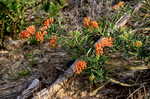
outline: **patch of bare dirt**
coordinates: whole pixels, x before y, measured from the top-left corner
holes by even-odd
[[[0,53],[0,98],[3,99],[16,99],[17,96],[21,94],[21,92],[29,86],[34,79],[39,79],[40,81],[41,88],[47,87],[48,86],[54,82],[60,74],[64,73],[63,72],[67,67],[67,63],[70,59],[66,52],[61,48],[50,48],[48,43],[41,44],[37,45],[29,45],[24,43],[22,46],[15,48],[11,48],[15,46],[9,46],[9,50],[1,50]]]

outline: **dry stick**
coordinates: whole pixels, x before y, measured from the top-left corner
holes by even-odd
[[[138,88],[134,91],[134,92],[130,94],[127,98],[128,99],[133,96],[136,92],[142,88],[144,87],[142,86]]]
[[[34,79],[27,89],[22,92],[20,96],[17,97],[17,99],[26,99],[31,96],[32,93],[39,88],[40,82],[38,79]]]
[[[103,85],[99,87],[90,93],[90,96],[92,96],[96,95],[98,91],[102,89],[104,87],[106,87],[104,86],[111,82],[116,83],[114,84],[118,84],[122,86],[131,87],[136,85],[132,85],[120,82],[120,81],[115,80],[111,78],[107,78],[110,79]]]
[[[130,87],[134,85],[131,85],[124,83],[121,82],[113,79],[111,78],[109,78],[110,81],[114,83],[118,84],[122,86]]]
[[[144,96],[148,96],[146,94],[146,90],[145,86],[143,86],[144,92]],[[148,92],[147,91],[147,93],[148,93]]]
[[[120,68],[120,67],[124,68],[128,70],[132,70],[136,71],[143,70],[149,70],[150,68],[150,66],[147,66],[143,64],[144,65],[137,65],[139,66],[131,65],[122,65],[122,66],[107,64],[109,65],[108,67],[105,68],[113,70],[117,67]],[[110,65],[112,66],[110,68]]]
[[[101,86],[94,90],[95,91],[90,92],[90,96],[92,96],[96,95],[98,91],[105,87],[109,82],[110,84],[110,81],[108,81]]]
[[[139,31],[150,31],[150,28],[138,28],[140,29],[136,29],[131,32],[135,33]]]

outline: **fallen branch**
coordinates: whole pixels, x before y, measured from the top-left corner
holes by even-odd
[[[126,98],[129,99],[137,92],[145,86],[142,86],[138,88],[132,93]]]
[[[70,68],[65,71],[64,75],[60,75],[58,79],[48,88],[46,88],[41,91],[37,93],[36,94],[33,98],[34,99],[51,99],[51,97],[53,97],[56,93],[57,95],[57,91],[58,92],[62,89],[62,85],[63,87],[64,85],[68,80],[69,78],[73,76],[74,72],[73,73],[74,63]]]
[[[40,83],[41,82],[37,79],[33,80],[32,82],[27,89],[23,91],[21,95],[16,98],[18,99],[26,99],[31,96],[33,92],[39,88]]]

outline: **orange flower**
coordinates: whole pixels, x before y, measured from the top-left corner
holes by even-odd
[[[138,48],[142,46],[143,45],[141,41],[135,41],[134,43],[133,41],[133,46],[138,47]]]
[[[111,41],[113,41],[111,37],[105,37],[103,38],[96,43],[95,45],[95,49],[96,55],[102,55],[104,53],[103,50],[104,47],[109,47],[113,46],[113,42]]]
[[[40,31],[45,31],[49,28],[46,26],[44,26],[40,28]]]
[[[30,36],[30,35],[28,31],[24,30],[21,32],[20,31],[19,37],[23,39],[31,37]]]
[[[97,21],[90,21],[92,20],[88,17],[84,17],[83,20],[83,26],[87,27],[98,28],[98,24]]]
[[[105,46],[109,47],[112,47],[113,43],[113,41],[111,37],[105,37],[103,38],[99,41],[102,45],[102,47],[107,47]]]
[[[26,30],[30,35],[34,35],[34,34],[36,30],[34,25],[27,27]]]
[[[51,47],[56,47],[57,43],[57,36],[52,36],[50,39],[49,43]]]
[[[76,74],[80,74],[87,66],[87,63],[86,62],[82,60],[77,60],[79,61],[76,61],[74,65],[75,65],[74,69],[73,69]]]
[[[91,21],[90,24],[90,26],[94,28],[98,28],[98,24],[97,21]]]
[[[43,25],[49,27],[54,21],[54,19],[52,18],[48,18],[50,19],[45,20],[43,24],[45,24]]]
[[[101,46],[101,48],[94,50],[96,51],[96,55],[101,55],[105,52],[103,52],[103,48]]]
[[[95,49],[96,55],[102,55],[104,53],[103,50],[102,44],[98,42],[98,43],[95,44]]]
[[[120,2],[119,2],[113,6],[112,5],[112,9],[117,9],[124,6],[125,4],[126,3],[122,1]]]
[[[30,36],[34,35],[34,34],[36,30],[35,31],[35,26],[33,25],[28,27],[25,29],[27,30],[23,30],[19,35],[19,37],[25,39],[25,38],[29,38]]]
[[[44,34],[41,32],[37,32],[36,35],[36,40],[41,42],[44,41]]]
[[[90,26],[90,21],[91,21],[89,17],[84,17],[83,20],[83,26],[88,27]]]

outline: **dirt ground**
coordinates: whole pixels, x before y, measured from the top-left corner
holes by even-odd
[[[69,56],[64,50],[60,48],[52,49],[49,47],[48,43],[44,43],[44,44],[32,46],[24,44],[22,47],[12,50],[6,51],[8,50],[1,50],[0,53],[0,85],[1,83],[0,90],[0,98],[3,99],[16,99],[16,96],[20,94],[20,92],[24,90],[34,79],[40,79],[41,84],[41,88],[44,87],[48,86],[54,82],[57,78],[67,67],[67,65],[66,65],[69,60]],[[16,42],[18,41],[13,41]]]

